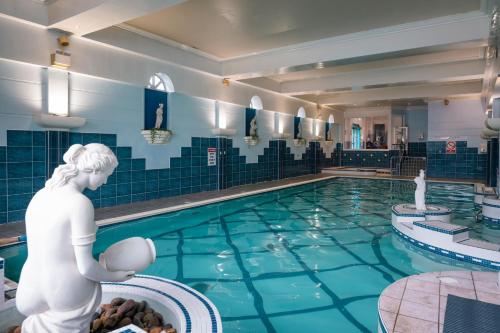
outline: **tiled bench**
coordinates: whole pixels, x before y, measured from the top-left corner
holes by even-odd
[[[469,228],[439,221],[425,221],[421,222],[414,222],[413,224],[420,227],[446,234],[450,235],[454,235],[466,232],[470,231],[469,230]]]
[[[464,245],[480,248],[495,251],[500,251],[500,245],[488,242],[475,239],[469,239],[459,242]]]

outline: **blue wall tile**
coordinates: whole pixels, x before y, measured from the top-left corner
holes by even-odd
[[[32,177],[32,163],[30,162],[22,162],[18,163],[7,163],[7,177],[10,178],[23,178]]]
[[[132,151],[131,147],[117,147],[117,157],[119,160],[122,159],[130,159],[132,156]]]
[[[7,146],[10,147],[31,147],[33,142],[33,140],[32,131],[11,130],[7,130]]]
[[[31,194],[33,191],[33,178],[29,177],[31,178],[17,178],[19,179],[12,178],[8,179],[8,195],[17,194]]]

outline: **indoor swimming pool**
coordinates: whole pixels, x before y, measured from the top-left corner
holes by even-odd
[[[391,227],[391,204],[413,201],[415,185],[412,181],[402,181],[338,178],[229,201],[147,218],[127,223],[101,228],[94,249],[95,253],[103,252],[110,244],[128,237],[139,236],[152,238],[157,246],[158,260],[143,273],[177,280],[197,289],[211,299],[220,311],[225,332],[377,332],[377,299],[383,289],[399,278],[419,272],[469,269],[481,270],[481,266],[474,266],[412,248],[394,234]],[[427,203],[439,204],[454,209],[453,222],[472,227],[474,237],[500,242],[499,231],[489,230],[475,220],[472,185],[428,182]],[[26,246],[22,245],[0,249],[0,256],[6,258],[6,275],[16,281],[26,256]]]

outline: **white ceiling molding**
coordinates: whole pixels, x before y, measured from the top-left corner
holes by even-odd
[[[314,78],[303,80],[285,82],[281,84],[281,92],[287,94],[305,94],[328,90],[376,85],[416,82],[426,81],[431,82],[461,81],[477,79],[481,79],[484,74],[484,60],[473,60],[470,61],[422,66],[413,66],[406,68],[381,69],[343,73],[337,75],[321,78]]]
[[[402,86],[383,88],[377,88],[354,92],[345,92],[341,94],[337,94],[323,95],[319,97],[319,103],[329,105],[351,105],[362,104],[371,101],[396,100],[405,99],[428,98],[440,98],[460,96],[480,95],[482,87],[481,81],[477,81],[453,84],[434,84],[422,85]]]
[[[146,1],[126,0],[88,0],[84,1],[78,0],[67,0],[56,2],[49,6],[49,28],[54,28],[70,32],[76,35],[81,36],[116,25],[134,18],[146,15],[152,12],[154,12],[183,2],[187,0],[150,0]]]
[[[488,16],[479,11],[444,17],[362,32],[300,44],[227,60],[223,61],[222,75],[234,79],[241,79],[278,74],[288,67],[331,61],[406,50],[479,40],[485,40],[488,36]]]

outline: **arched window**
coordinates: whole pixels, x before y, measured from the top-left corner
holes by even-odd
[[[252,97],[250,103],[250,108],[252,108],[258,110],[263,110],[263,104],[261,98],[258,96],[256,95]]]
[[[173,83],[172,82],[170,78],[167,74],[158,72],[160,73],[156,73],[150,77],[147,88],[148,88],[161,91],[170,92],[175,92]]]
[[[334,124],[335,123],[334,116],[331,114],[330,114],[328,119],[328,123],[330,124]]]
[[[300,107],[298,110],[297,116],[301,118],[306,118],[306,113],[304,107]]]

